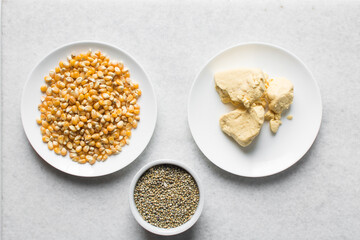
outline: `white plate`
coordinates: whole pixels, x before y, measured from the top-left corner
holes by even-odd
[[[130,55],[116,47],[105,43],[89,41],[71,43],[61,47],[53,51],[37,64],[29,76],[23,91],[21,106],[21,114],[23,126],[28,139],[33,147],[44,160],[54,167],[64,172],[77,176],[90,177],[106,175],[122,169],[133,161],[140,155],[147,145],[151,138],[155,127],[157,116],[157,105],[153,88],[149,79],[142,68]],[[48,75],[49,71],[55,68],[61,60],[65,61],[67,57],[72,53],[78,54],[83,52],[87,52],[90,48],[94,51],[98,50],[110,57],[111,60],[123,61],[125,66],[130,70],[131,78],[135,81],[139,83],[139,86],[143,93],[138,102],[141,108],[140,115],[140,121],[137,128],[133,130],[129,145],[124,146],[121,152],[117,155],[112,155],[104,162],[97,162],[93,165],[87,164],[78,164],[70,159],[69,154],[65,157],[57,155],[52,151],[49,151],[46,144],[42,142],[40,129],[35,120],[41,115],[37,107],[40,102],[41,93],[40,86],[44,84],[44,76]]]
[[[289,52],[279,47],[262,43],[246,43],[227,49],[214,57],[203,68],[195,79],[190,93],[188,105],[188,120],[191,131],[197,145],[209,160],[222,169],[237,175],[251,177],[259,177],[271,175],[284,170],[296,163],[310,148],[316,137],[321,124],[322,112],[322,106],[320,92],[316,82],[310,72],[301,60]],[[263,69],[271,77],[286,77],[294,83],[294,101],[289,110],[283,114],[281,125],[277,134],[273,135],[270,131],[268,122],[264,123],[260,133],[250,146],[244,148],[240,147],[233,139],[221,131],[219,124],[219,117],[235,108],[230,104],[223,104],[220,100],[219,96],[215,89],[214,73],[240,67],[254,67]],[[290,114],[294,116],[293,121],[285,118]]]

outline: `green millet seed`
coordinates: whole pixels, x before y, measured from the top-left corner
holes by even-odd
[[[153,225],[162,228],[175,228],[187,222],[194,214],[199,202],[199,189],[193,177],[185,170],[179,167],[172,165],[165,164],[155,166],[146,171],[139,179],[135,187],[134,194],[135,205],[144,220]]]

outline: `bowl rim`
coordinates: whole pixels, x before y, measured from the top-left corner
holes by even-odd
[[[196,223],[200,216],[202,212],[204,204],[204,191],[202,185],[198,176],[193,170],[183,163],[179,161],[171,159],[160,159],[151,162],[142,167],[136,174],[133,178],[130,185],[129,194],[129,198],[130,208],[133,215],[136,220],[142,227],[148,231],[159,235],[168,236],[179,234],[189,229]],[[194,214],[190,219],[190,220],[183,224],[177,227],[168,229],[160,228],[150,224],[144,220],[138,211],[136,207],[133,195],[134,195],[134,191],[136,184],[141,176],[149,169],[155,166],[162,165],[166,165],[164,164],[173,165],[182,168],[188,172],[194,179],[198,187],[199,191],[199,202],[196,210]]]

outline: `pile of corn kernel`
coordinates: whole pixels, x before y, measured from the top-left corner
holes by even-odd
[[[41,97],[41,103],[38,107],[41,113],[40,117],[36,120],[40,127],[43,142],[47,144],[49,150],[53,150],[57,154],[66,156],[68,151],[71,159],[81,164],[88,163],[93,164],[97,161],[105,161],[110,155],[119,153],[124,145],[129,143],[132,129],[137,127],[140,116],[140,107],[136,100],[142,95],[138,84],[131,81],[129,70],[120,62],[110,61],[110,59],[99,51],[94,53],[90,49],[87,53],[69,56],[66,62],[61,61],[58,66],[45,77],[46,85],[41,86],[41,92],[46,94]]]

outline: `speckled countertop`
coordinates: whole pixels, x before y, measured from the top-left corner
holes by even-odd
[[[116,0],[102,1],[88,0],[38,1],[4,0],[2,4],[2,13],[1,138],[1,240],[22,239],[163,239],[143,230],[132,217],[129,207],[127,195],[130,182],[135,173],[145,164],[158,158],[171,158],[183,161],[198,173],[206,190],[206,200],[203,214],[194,227],[173,239],[360,239],[360,124],[359,98],[360,82],[360,1],[265,1],[200,1],[120,1]],[[20,104],[21,92],[29,72],[41,58],[58,46],[78,40],[98,40],[113,44],[132,54],[142,65],[152,80],[158,100],[158,122],[153,138],[143,154],[129,166],[120,171],[105,177],[89,179],[70,176],[51,167],[38,156],[27,141],[20,121]],[[286,171],[271,177],[252,179],[235,176],[220,169],[207,160],[197,147],[190,133],[187,121],[187,100],[190,88],[195,76],[208,59],[223,49],[236,44],[250,41],[267,42],[281,46],[293,52],[305,62],[312,72],[320,87],[323,103],[323,122],[318,136],[313,146],[300,162]]]

